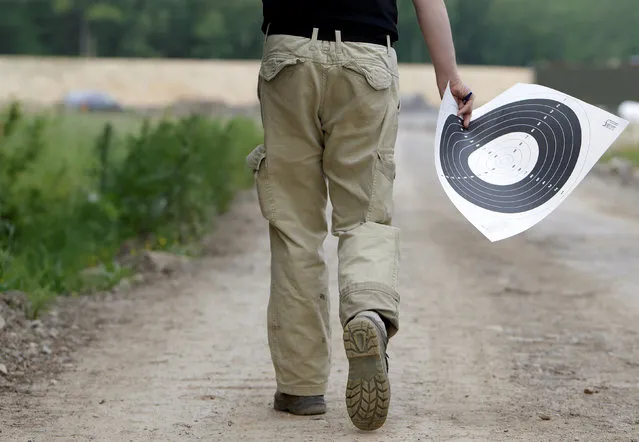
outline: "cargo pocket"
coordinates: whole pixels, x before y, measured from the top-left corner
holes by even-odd
[[[382,153],[378,152],[376,157],[372,188],[367,221],[377,223],[386,224],[390,224],[392,220],[393,210],[393,191],[396,174],[396,164],[392,153]]]
[[[270,222],[275,221],[275,211],[274,200],[272,196],[272,192],[268,178],[266,158],[266,150],[263,143],[251,151],[245,160],[248,167],[252,172],[254,176],[259,204],[262,215]]]
[[[393,74],[389,68],[380,63],[365,61],[350,61],[343,66],[349,70],[357,73],[364,77],[369,86],[378,91],[387,89],[393,84]]]

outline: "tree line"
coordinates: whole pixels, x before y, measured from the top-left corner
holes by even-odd
[[[0,0],[0,54],[82,56],[252,59],[260,57],[263,38],[261,31],[262,13],[261,0]],[[639,15],[636,11],[636,0],[446,0],[460,63],[523,66],[547,62],[606,63],[615,60],[624,62],[639,54]],[[396,48],[401,62],[429,62],[429,56],[416,20],[411,0],[398,0],[400,40]]]

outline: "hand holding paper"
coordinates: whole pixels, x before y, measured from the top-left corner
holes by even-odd
[[[471,120],[474,101],[474,96],[470,88],[460,80],[450,83],[449,89],[457,104],[459,111],[458,109],[457,115],[463,119],[464,125],[467,128]]]

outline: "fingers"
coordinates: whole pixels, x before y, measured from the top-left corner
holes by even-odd
[[[474,100],[471,98],[469,101],[464,104],[460,101],[460,106],[461,106],[458,112],[458,116],[462,117],[463,115],[464,121],[464,127],[466,128],[469,126],[472,115],[472,109]]]
[[[473,114],[469,111],[464,117],[464,121],[463,124],[464,128],[468,128],[469,127],[472,115]]]
[[[474,102],[474,96],[470,88],[464,84],[461,80],[451,83],[451,91],[458,104],[458,116],[463,118],[463,124],[465,128],[468,128],[472,115],[472,110]]]

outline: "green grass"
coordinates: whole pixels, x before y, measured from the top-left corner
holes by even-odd
[[[235,192],[252,184],[252,177],[244,165],[245,156],[262,138],[261,130],[253,121],[244,118],[218,119],[195,117],[147,121],[139,117],[123,114],[55,114],[23,115],[17,106],[0,113],[0,227],[0,291],[12,289],[27,292],[31,300],[29,315],[36,316],[53,296],[106,289],[131,272],[115,259],[123,243],[135,242],[139,248],[186,251],[193,241],[207,233],[216,214],[226,211]],[[102,270],[88,279],[83,269],[99,265]]]
[[[48,121],[43,133],[43,138],[47,141],[38,159],[21,177],[19,186],[29,188],[40,189],[52,197],[66,198],[78,189],[92,185],[89,175],[91,168],[96,167],[98,159],[94,150],[95,140],[107,123],[113,124],[117,133],[117,138],[113,143],[112,155],[114,161],[121,160],[126,153],[123,141],[126,134],[139,129],[143,123],[142,119],[131,116],[109,115],[63,114],[48,113],[43,115]]]
[[[602,162],[606,162],[610,161],[613,157],[620,157],[626,159],[630,161],[634,164],[639,167],[639,145],[627,144],[615,146],[607,151],[602,158]]]
[[[619,157],[624,158],[639,166],[639,124],[635,123],[631,123],[624,132],[603,156],[602,158],[602,162],[607,162],[614,157]]]
[[[639,166],[639,145],[634,147],[629,147],[617,150],[615,153],[616,155],[627,159],[637,166]]]

